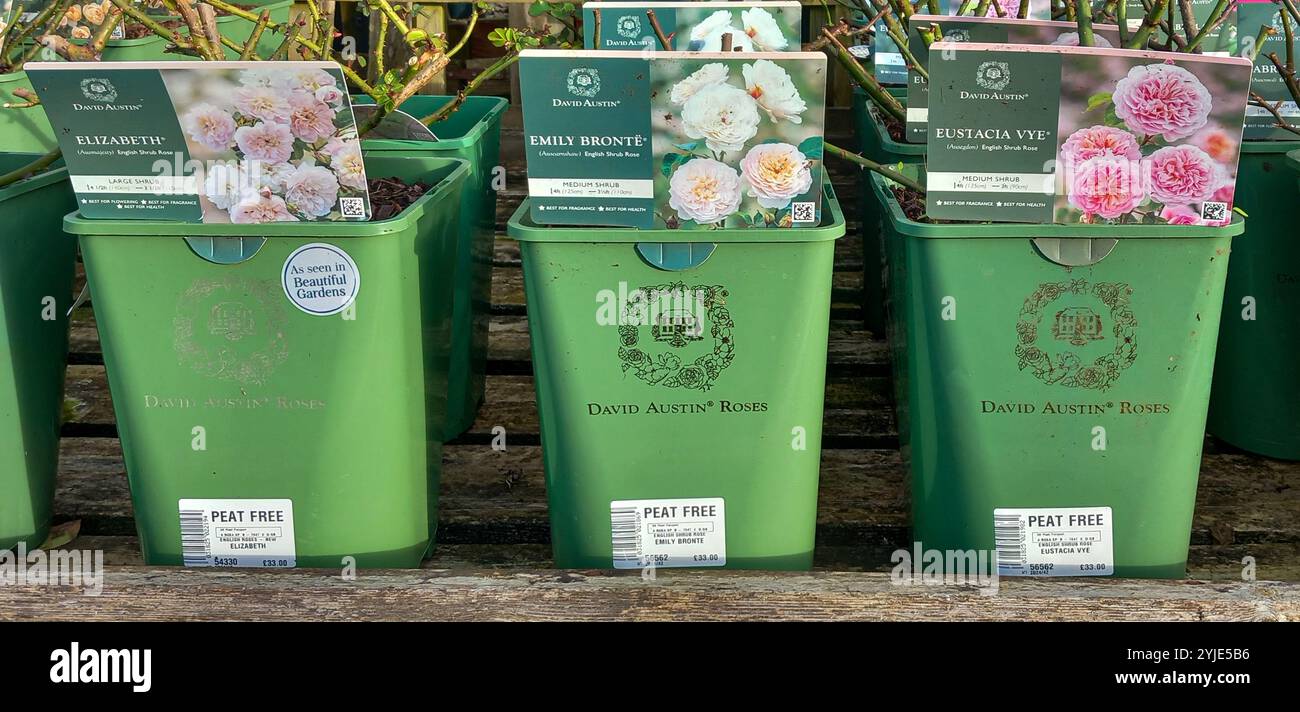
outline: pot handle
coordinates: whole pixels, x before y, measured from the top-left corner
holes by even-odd
[[[1112,252],[1119,240],[1111,238],[1035,238],[1031,241],[1038,252],[1046,259],[1056,264],[1069,267],[1088,266],[1098,263]]]
[[[266,237],[219,236],[214,237],[190,237],[184,238],[190,247],[198,256],[212,263],[226,265],[237,264],[248,260],[255,256],[266,242]]]
[[[644,242],[636,244],[636,250],[643,260],[652,266],[665,271],[685,271],[700,266],[711,256],[717,247],[716,243],[666,243]]]

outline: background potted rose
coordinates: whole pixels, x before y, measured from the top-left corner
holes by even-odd
[[[0,155],[0,170],[9,184],[0,190],[0,267],[0,551],[21,544],[33,549],[44,541],[51,523],[68,340],[68,312],[71,306],[75,259],[75,239],[61,231],[62,216],[76,207],[65,169],[31,168],[35,155],[4,153]]]
[[[1238,6],[1240,51],[1256,59],[1252,111],[1247,120],[1237,180],[1236,203],[1248,216],[1246,239],[1235,242],[1225,292],[1208,427],[1213,434],[1240,448],[1274,457],[1300,460],[1300,415],[1294,405],[1300,397],[1300,374],[1295,367],[1295,354],[1300,348],[1300,331],[1295,322],[1300,309],[1300,253],[1293,214],[1298,189],[1287,156],[1300,150],[1300,122],[1295,111],[1300,92],[1295,73],[1295,31],[1300,23],[1293,0],[1275,2],[1243,2]],[[1203,138],[1206,151],[1230,145],[1236,135],[1210,135]]]

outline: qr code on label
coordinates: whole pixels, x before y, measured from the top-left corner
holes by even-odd
[[[791,220],[795,223],[803,223],[816,221],[816,204],[813,202],[793,202],[791,208]]]
[[[1228,217],[1228,204],[1223,202],[1206,201],[1202,204],[1201,217],[1205,221],[1213,223],[1226,221]]]
[[[363,199],[359,197],[342,197],[340,200],[340,213],[343,218],[355,218],[360,219],[365,217],[365,204]]]

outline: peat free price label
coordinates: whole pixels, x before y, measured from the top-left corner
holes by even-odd
[[[365,170],[355,121],[340,68],[332,62],[175,62],[114,63],[82,62],[35,62],[25,66],[55,128],[82,215],[87,218],[156,220],[236,224],[288,223],[369,219],[370,209]]]
[[[821,207],[826,57],[820,53],[723,53],[595,51],[524,51],[520,63],[526,160],[532,221],[545,225],[578,225],[707,230],[721,228],[781,228],[819,225]]]
[[[596,13],[600,13],[601,29],[598,48],[594,31],[584,33],[585,49],[628,50],[664,50],[722,52],[724,37],[730,37],[732,51],[796,51],[800,49],[802,8],[800,2],[733,2],[729,0],[708,0],[696,2],[588,2],[583,5],[584,27],[595,28]],[[658,41],[655,24],[669,41],[668,48]]]
[[[930,63],[930,99],[927,134],[928,176],[927,215],[934,219],[973,221],[1070,224],[1087,223],[1220,226],[1230,221],[1252,63],[1242,58],[1092,48],[943,42],[930,47],[931,56],[942,51],[947,59]]]

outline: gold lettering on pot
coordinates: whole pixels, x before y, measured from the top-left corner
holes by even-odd
[[[1017,341],[1015,348],[1018,370],[1028,370],[1043,383],[1106,391],[1137,358],[1137,319],[1129,307],[1133,288],[1125,283],[1090,283],[1083,278],[1070,281],[1043,283],[1024,300],[1016,327]]]

